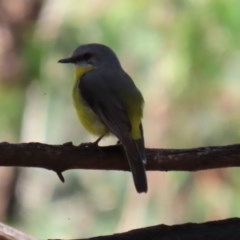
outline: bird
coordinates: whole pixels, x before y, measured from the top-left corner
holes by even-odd
[[[144,102],[144,99],[139,89],[137,88],[132,79],[123,69],[118,58],[112,49],[105,45],[98,43],[91,43],[78,46],[70,57],[60,59],[58,63],[69,63],[75,65],[75,81],[72,93],[73,100],[76,111],[80,121],[87,131],[98,137],[96,144],[105,136],[112,134],[116,136],[123,147],[132,174],[135,187],[138,193],[147,192],[148,188],[145,166],[147,162],[144,143],[144,138],[142,122]]]

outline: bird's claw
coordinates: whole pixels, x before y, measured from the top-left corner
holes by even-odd
[[[99,143],[93,142],[88,142],[86,143],[81,143],[79,146],[79,147],[84,148],[94,148],[95,149],[99,147],[98,144]]]

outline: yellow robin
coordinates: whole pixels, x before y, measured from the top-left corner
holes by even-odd
[[[133,176],[134,182],[137,192],[147,192],[147,181],[145,169],[146,160],[144,144],[143,129],[141,121],[143,114],[143,110],[144,100],[142,95],[129,75],[123,70],[117,57],[113,51],[107,46],[100,44],[86,44],[78,47],[73,53],[71,57],[59,60],[60,63],[71,63],[75,65],[75,77],[76,79],[73,90],[73,98],[75,107],[79,118],[83,126],[91,133],[99,137],[98,142],[102,137],[111,133],[117,137],[123,146]]]

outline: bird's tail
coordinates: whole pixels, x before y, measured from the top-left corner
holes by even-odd
[[[142,139],[134,140],[130,138],[127,138],[122,141],[123,146],[126,154],[133,177],[134,182],[136,189],[138,193],[147,192],[148,188],[147,183],[147,179],[145,169],[146,160],[143,137]]]

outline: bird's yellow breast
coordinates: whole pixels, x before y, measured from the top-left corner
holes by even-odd
[[[74,86],[72,94],[75,108],[77,112],[79,118],[82,124],[85,128],[86,130],[95,135],[100,136],[104,135],[109,132],[109,131],[99,118],[90,107],[88,104],[82,97],[79,85],[80,85],[81,77],[87,72],[92,70],[92,68],[86,67],[79,67],[79,65],[76,69],[75,76],[76,80]]]

